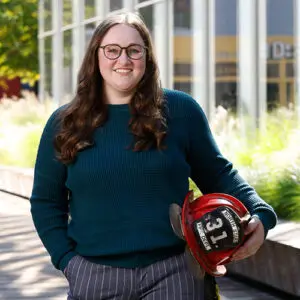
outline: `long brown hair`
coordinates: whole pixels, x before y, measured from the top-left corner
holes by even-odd
[[[150,34],[146,26],[140,17],[134,13],[123,13],[109,16],[99,24],[94,33],[88,47],[78,75],[78,81],[76,94],[74,98],[59,114],[60,126],[54,141],[54,145],[57,152],[57,156],[60,161],[66,164],[74,162],[78,151],[93,145],[93,133],[97,127],[104,125],[108,115],[107,106],[104,101],[102,85],[103,80],[98,67],[98,57],[97,52],[102,39],[108,30],[113,26],[119,24],[126,24],[136,29],[140,34],[144,42],[147,49],[146,60],[146,71],[143,77],[139,83],[129,105],[131,113],[131,118],[129,126],[134,138],[131,146],[134,152],[148,149],[152,147],[159,149],[163,148],[162,141],[166,134],[166,124],[165,107],[156,58],[153,52],[153,47]]]

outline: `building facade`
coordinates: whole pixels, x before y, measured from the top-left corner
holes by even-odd
[[[39,55],[41,79],[40,84],[40,96],[41,100],[51,97],[59,105],[71,100],[76,89],[77,73],[90,38],[99,22],[108,14],[127,10],[139,12],[147,24],[153,38],[160,69],[163,87],[179,89],[189,93],[201,104],[206,114],[210,119],[216,106],[220,105],[243,114],[249,114],[254,125],[259,125],[259,121],[267,110],[281,105],[299,107],[300,68],[299,51],[300,15],[300,0],[131,0],[39,0]]]

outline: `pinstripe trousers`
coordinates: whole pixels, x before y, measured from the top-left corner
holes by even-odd
[[[103,265],[93,263],[78,255],[71,259],[65,271],[65,275],[69,283],[68,300],[106,300],[110,299],[119,300],[203,300],[203,280],[196,279],[188,270],[185,259],[184,254],[180,254],[155,263],[146,267],[129,269],[125,268],[119,268]]]

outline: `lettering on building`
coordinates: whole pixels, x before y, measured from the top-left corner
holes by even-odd
[[[293,59],[294,57],[294,46],[290,44],[279,41],[275,42],[272,42],[272,43],[268,45],[268,59],[278,60],[281,59]]]

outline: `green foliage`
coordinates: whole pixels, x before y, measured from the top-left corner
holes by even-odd
[[[20,77],[25,82],[32,84],[38,79],[38,39],[38,22],[37,18],[38,4],[38,0],[2,0],[0,4],[0,77],[9,78]]]
[[[218,144],[224,155],[230,159],[239,168],[250,167],[254,169],[260,169],[267,166],[270,167],[272,166],[287,165],[287,159],[294,159],[300,155],[300,128],[295,111],[285,108],[280,108],[270,113],[266,116],[266,125],[264,130],[254,132],[244,132],[244,135],[241,135],[241,124],[238,119],[231,115],[226,111],[220,107],[212,124],[212,128]]]
[[[300,168],[296,166],[299,166],[299,160],[298,163],[294,166],[292,165],[283,169],[277,169],[273,168],[262,172],[252,170],[252,174],[248,176],[249,183],[253,185],[260,196],[268,203],[273,207],[277,214],[279,218],[291,220],[300,221]]]
[[[39,79],[38,66],[38,0],[0,0],[0,86],[3,87],[4,83],[1,77],[11,79],[19,76],[23,82],[32,85]],[[64,66],[68,66],[71,62],[72,38],[72,30],[68,30],[63,33],[64,45]],[[45,31],[53,30],[51,8],[51,1],[45,1],[43,11],[43,16]],[[72,7],[72,0],[63,0],[63,25],[68,25],[73,22]],[[50,37],[45,38],[45,47],[44,54],[46,62],[46,66],[50,66],[52,51],[51,35]],[[85,17],[94,17],[95,13],[94,0],[85,0]]]
[[[262,198],[273,207],[280,218],[300,221],[300,168],[294,167],[300,165],[300,125],[295,111],[285,108],[279,108],[269,113],[266,117],[266,127],[264,131],[250,132],[244,131],[244,135],[241,134],[241,122],[235,116],[230,114],[220,106],[211,124],[212,129],[218,145],[225,157],[229,158],[240,172],[243,177],[254,187]],[[192,181],[189,186],[198,193],[198,189]]]
[[[239,164],[249,166],[255,166],[258,160],[260,165],[263,161],[263,163],[268,165],[273,164],[273,161],[269,159],[268,155],[284,150],[290,142],[291,136],[294,130],[297,126],[297,122],[295,116],[293,112],[283,108],[272,112],[267,117],[265,130],[257,132],[256,139],[254,138],[251,143],[247,143],[247,149],[241,148],[236,154],[237,156],[235,161]]]
[[[190,177],[189,180],[189,190],[193,190],[194,192],[194,198],[197,198],[201,196],[202,194],[198,187],[196,185]]]

